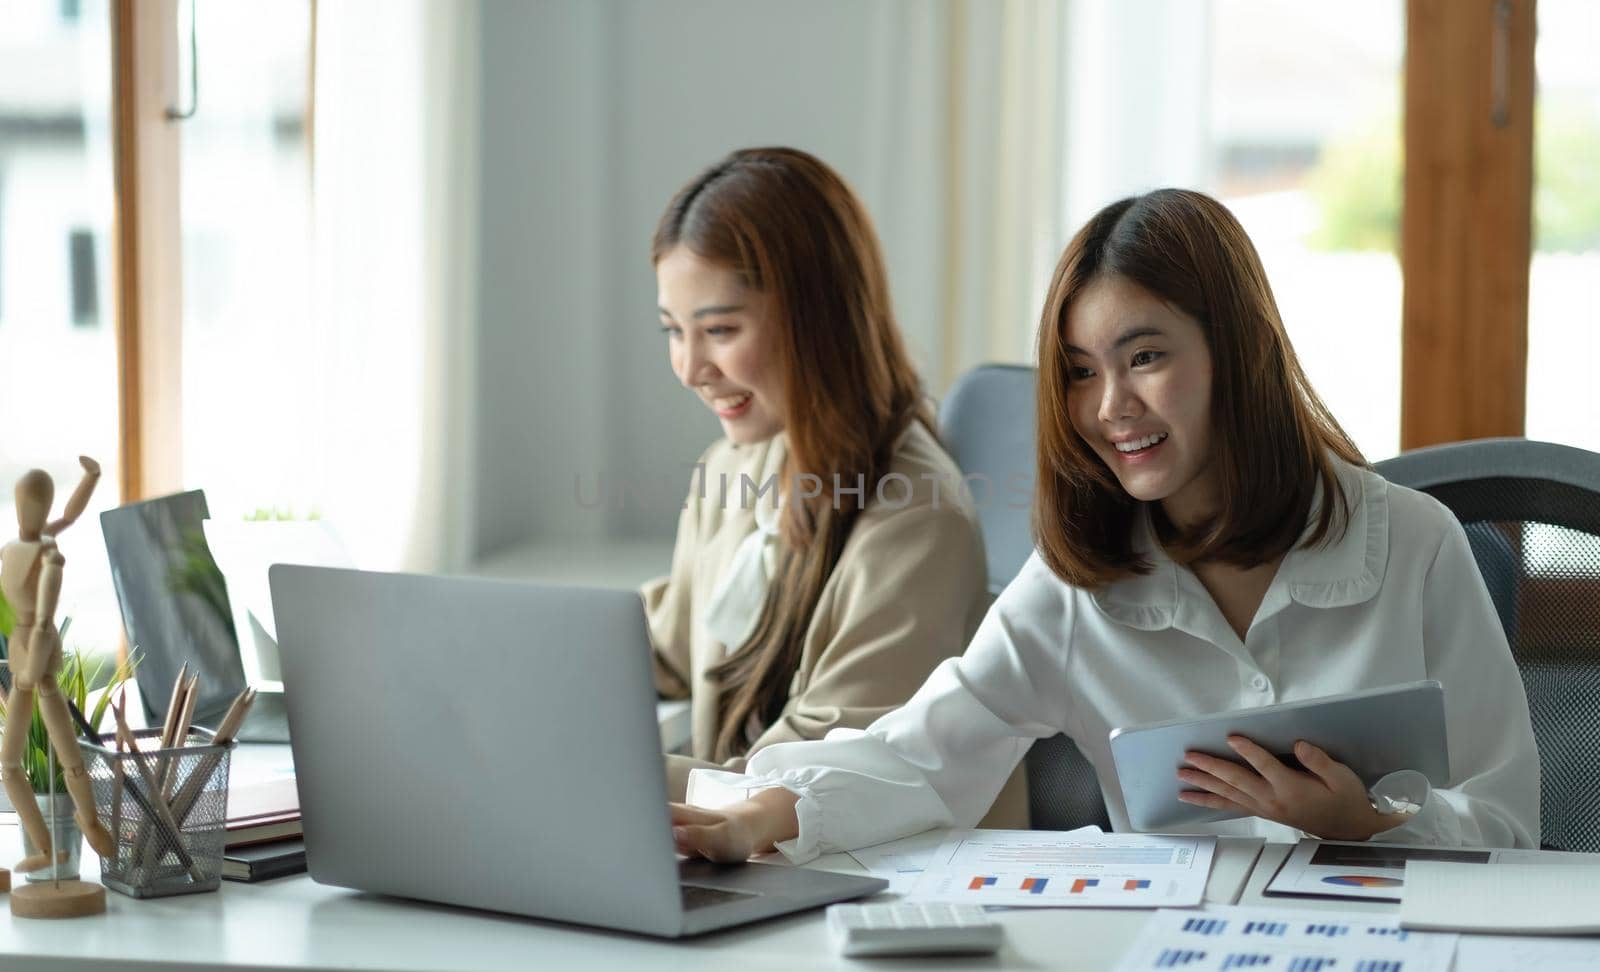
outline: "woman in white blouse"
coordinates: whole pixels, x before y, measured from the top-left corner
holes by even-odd
[[[1070,242],[1054,273],[1040,325],[1035,553],[989,612],[963,656],[943,662],[906,705],[862,730],[836,730],[820,740],[771,746],[753,757],[742,774],[698,770],[690,776],[687,805],[673,806],[674,835],[682,852],[733,861],[774,847],[796,861],[944,826],[973,826],[1034,740],[1065,731],[1094,765],[1116,829],[1130,829],[1107,742],[1113,727],[1303,699],[1428,678],[1444,683],[1453,786],[1437,790],[1412,770],[1390,774],[1368,791],[1352,771],[1306,740],[1295,747],[1302,772],[1241,737],[1231,740],[1238,762],[1190,753],[1183,800],[1245,815],[1199,828],[1210,833],[1485,846],[1538,846],[1539,771],[1524,689],[1459,522],[1436,501],[1376,476],[1312,390],[1290,346],[1258,256],[1239,224],[1221,204],[1197,192],[1162,190],[1105,207]]]

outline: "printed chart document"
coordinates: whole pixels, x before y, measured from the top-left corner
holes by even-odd
[[[887,892],[903,895],[909,893],[946,839],[946,832],[937,829],[908,837],[848,852],[849,856],[874,876],[883,878],[891,882]],[[1070,837],[1100,836],[1103,832],[1097,825],[1090,825],[1061,834]]]
[[[1213,907],[1200,911],[1161,910],[1151,917],[1116,969],[1120,972],[1173,969],[1200,972],[1211,970],[1253,969],[1277,972],[1449,972],[1457,940],[1456,935],[1401,930],[1393,918],[1373,914],[1330,911],[1301,912],[1247,907]]]
[[[1600,934],[1600,866],[1555,866],[1511,864],[1482,867],[1426,861],[1410,861],[1405,868],[1406,886],[1400,910],[1400,923],[1406,928],[1516,934]]]
[[[902,894],[908,893],[933,858],[934,853],[943,842],[945,834],[937,829],[901,839],[848,852],[849,856],[874,876],[889,880],[889,893]]]
[[[1354,843],[1306,839],[1299,842],[1262,892],[1267,896],[1318,897],[1400,901],[1405,883],[1405,868],[1409,861],[1488,865],[1581,865],[1600,866],[1600,854],[1567,853],[1519,849],[1442,848],[1380,843]]]
[[[1092,907],[1147,908],[1192,906],[1201,903],[1216,847],[1215,836],[1176,837],[1069,832],[998,830],[959,830],[949,832],[907,897],[908,901],[956,903],[1016,907]]]

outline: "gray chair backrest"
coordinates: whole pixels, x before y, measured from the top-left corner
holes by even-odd
[[[990,594],[998,594],[1018,573],[1033,549],[1030,515],[1035,463],[1035,371],[1030,366],[982,365],[959,377],[938,411],[941,436],[965,477],[977,503],[987,559]]]
[[[1567,446],[1517,438],[1476,440],[1416,450],[1376,464],[1377,470],[1392,482],[1430,493],[1461,519],[1526,686],[1542,769],[1541,829],[1544,846],[1561,850],[1600,852],[1600,684],[1600,455]]]
[[[982,365],[959,377],[940,408],[939,419],[943,441],[966,477],[978,506],[986,553],[989,590],[997,595],[1016,575],[1034,548],[1030,520],[1035,463],[1035,372],[1031,367],[1011,365]],[[1062,734],[1034,743],[1026,757],[1031,825],[1036,829],[1070,829],[1092,823],[1110,829],[1102,793],[1092,767],[1069,736]]]

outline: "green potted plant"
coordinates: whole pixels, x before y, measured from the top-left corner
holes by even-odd
[[[23,759],[25,774],[46,820],[51,822],[58,845],[69,851],[69,857],[52,868],[46,867],[27,875],[29,880],[69,879],[78,877],[82,839],[59,765],[52,766],[49,738],[39,709],[35,703]],[[62,694],[84,714],[90,725],[99,730],[114,689],[131,674],[132,663],[125,667],[101,658],[88,662],[76,651],[66,649],[57,679]],[[0,658],[9,658],[9,637],[15,625],[15,617],[0,596]],[[91,712],[87,706],[90,689],[103,683],[104,687]],[[24,831],[24,854],[31,855],[38,852]],[[4,724],[6,713],[4,694],[0,694],[0,725]],[[64,638],[72,622],[67,617],[61,624],[61,633]],[[54,800],[52,804],[52,767],[54,771]]]

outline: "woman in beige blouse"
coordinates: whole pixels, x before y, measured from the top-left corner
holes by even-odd
[[[959,654],[987,608],[984,555],[971,496],[933,432],[933,421],[892,313],[884,265],[868,215],[849,187],[826,164],[798,150],[775,148],[737,151],[682,188],[667,207],[652,242],[660,317],[674,374],[718,416],[725,434],[702,455],[679,525],[670,575],[643,587],[661,694],[692,700],[692,754],[667,756],[670,797],[683,800],[687,774],[694,767],[742,768],[748,755],[773,743],[819,738],[835,727],[862,728],[905,701],[942,659]],[[997,803],[996,825],[1023,825],[1021,790],[1014,785]]]

